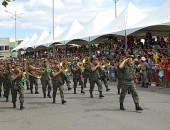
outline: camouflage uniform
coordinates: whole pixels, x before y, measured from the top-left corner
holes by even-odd
[[[24,84],[23,85],[25,84],[23,83],[26,83],[27,89],[27,90],[31,89],[29,87],[29,77],[28,70],[28,66],[25,66],[23,63],[23,70],[27,71],[26,72],[26,76],[25,74],[26,81],[22,83]]]
[[[108,88],[107,77],[108,79],[107,74],[107,70],[105,69],[99,69],[99,72],[101,80],[104,84],[106,88],[106,92],[107,91],[111,90]]]
[[[17,95],[17,91],[19,93],[20,107],[21,110],[23,108],[24,100],[24,89],[22,80],[22,76],[21,76],[19,77],[13,81],[12,82],[12,103],[14,104],[14,108],[16,107]],[[13,73],[11,74],[12,76],[13,77],[17,75],[19,73],[15,70],[11,72]]]
[[[100,79],[99,70],[98,68],[96,71],[92,71],[91,69],[89,78],[90,82],[90,91],[89,89],[91,98],[93,98],[93,94],[92,94],[94,90],[95,84],[96,83],[98,87],[98,91],[99,91],[101,98],[103,96],[104,97],[102,94],[102,87]],[[96,66],[92,64],[91,63],[91,68]]]
[[[63,87],[63,82],[61,77],[62,73],[60,73],[60,74],[54,77],[52,75],[52,79],[53,91],[53,103],[55,103],[56,93],[57,95],[57,90],[59,89],[62,103],[64,100]],[[53,73],[59,72],[59,69],[53,69],[52,72]]]
[[[147,89],[148,85],[148,81],[147,68],[147,63],[146,62],[142,62],[141,65],[141,75],[142,87],[146,87]]]
[[[121,110],[125,110],[123,105],[124,99],[128,90],[129,89],[130,89],[134,103],[136,104],[136,110],[143,110],[139,105],[139,99],[138,94],[135,87],[134,83],[132,82],[134,79],[133,75],[134,71],[133,66],[128,64],[129,63],[125,63],[124,66],[124,68],[122,70],[124,75],[122,88],[120,96],[120,108]]]
[[[122,69],[118,68],[120,67],[118,65],[117,73],[118,83],[117,87],[118,91],[118,94],[120,94],[120,91],[123,85],[123,79],[124,75],[123,74]]]
[[[89,69],[89,65],[91,64],[85,64],[84,67],[85,68],[83,73],[84,83],[84,88],[86,88],[87,81],[89,77],[90,72]]]
[[[5,72],[4,76],[4,80],[3,84],[4,88],[4,97],[6,97],[6,101],[8,102],[9,93],[12,86],[11,75],[11,71],[9,67],[7,66],[6,65],[4,72]]]
[[[44,99],[46,97],[46,91],[48,85],[48,95],[47,96],[50,98],[51,97],[50,94],[52,88],[51,77],[51,73],[49,73],[48,74],[47,69],[46,67],[42,67],[41,70],[42,71],[46,71],[42,76],[41,78],[41,82],[44,95]]]
[[[4,79],[3,77],[0,77],[0,97],[2,96],[1,93],[2,95],[2,90]]]
[[[81,86],[81,93],[84,93],[84,88],[83,83],[81,70],[79,69],[78,71],[74,72],[73,71],[73,75],[74,89],[74,94],[76,94],[76,90],[78,83],[78,81]],[[77,63],[75,63],[74,65],[73,63],[73,69],[72,67],[73,70],[78,68]]]
[[[35,85],[35,94],[39,94],[38,89],[38,78],[35,77],[31,75],[29,75],[30,84],[30,88],[32,95],[33,93],[33,85]],[[31,74],[33,73],[31,72],[30,72]]]

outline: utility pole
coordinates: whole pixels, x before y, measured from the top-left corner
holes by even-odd
[[[113,0],[115,4],[115,19],[117,16],[117,4],[118,0]]]
[[[17,16],[21,15],[22,14],[24,13],[17,14],[16,11],[13,13],[6,10],[4,11],[12,15],[13,17],[10,18],[14,19],[14,29],[15,35],[14,33],[15,37],[15,43],[17,43],[17,23],[16,25],[17,20]],[[11,50],[10,49],[10,51],[11,51]],[[12,54],[11,55],[12,57]]]

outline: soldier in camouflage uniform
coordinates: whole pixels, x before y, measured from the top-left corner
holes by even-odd
[[[106,88],[106,91],[109,91],[110,90],[108,86],[107,79],[108,78],[107,75],[107,67],[109,66],[106,66],[105,59],[103,58],[101,58],[100,63],[100,64],[105,66],[104,68],[100,68],[99,71],[101,80],[104,84]]]
[[[63,83],[67,83],[66,84],[68,88],[68,90],[69,90],[73,89],[70,87],[71,80],[70,82],[70,76],[68,74],[67,76],[63,74],[61,75],[62,77]],[[65,62],[65,66],[66,66],[70,67],[69,62],[68,64],[67,60],[62,60]]]
[[[8,102],[9,93],[12,86],[11,76],[12,66],[10,62],[8,62],[4,68],[4,83],[3,81],[4,89],[4,97],[6,98],[6,102]]]
[[[45,98],[46,98],[46,91],[48,85],[48,95],[47,95],[50,99],[51,98],[51,94],[50,93],[52,88],[51,77],[51,69],[49,65],[49,63],[46,59],[44,62],[44,65],[41,67],[40,72],[42,76],[41,77],[41,81],[44,97]]]
[[[92,61],[90,72],[89,81],[90,79],[90,97],[93,98],[93,93],[95,85],[95,83],[96,83],[98,87],[99,95],[100,98],[104,97],[102,93],[102,87],[100,79],[99,70],[100,66],[99,62],[97,58],[93,58]]]
[[[72,67],[73,76],[74,88],[74,94],[76,94],[76,90],[78,83],[78,81],[81,86],[81,93],[85,93],[84,90],[83,82],[82,77],[82,69],[83,65],[82,67],[78,66],[79,59],[78,61],[77,57],[76,60]]]
[[[1,62],[0,64],[0,74],[1,72],[0,79],[0,98],[2,95],[2,90],[4,78],[3,74],[4,70],[3,64]]]
[[[59,66],[58,64],[57,66],[57,62],[54,66],[53,70],[52,71],[51,77],[52,77],[53,91],[53,103],[57,102],[56,101],[55,99],[56,99],[57,90],[59,89],[62,103],[63,104],[67,102],[64,100],[63,87],[63,83],[61,75],[62,75],[63,71]]]
[[[118,66],[117,74],[118,82],[117,88],[118,90],[118,94],[120,94],[120,91],[122,87],[123,83],[122,80],[123,82],[123,78],[124,76],[122,71],[123,70],[119,68],[120,63],[125,60],[125,57],[121,56],[123,57],[120,57],[119,63]]]
[[[134,85],[132,81],[135,79],[136,84],[137,82],[137,80],[134,69],[133,68],[132,61],[132,57],[129,57],[123,61],[122,62],[119,66],[120,69],[122,69],[124,75],[122,88],[120,96],[120,108],[121,110],[125,110],[123,103],[124,103],[124,99],[129,88],[132,94],[132,97],[134,101],[136,108],[137,112],[139,110],[143,110],[139,105],[139,99],[138,94]]]
[[[141,59],[141,75],[142,87],[148,88],[148,71],[147,71],[149,67],[150,66],[146,63],[146,59],[147,58],[143,57]]]
[[[34,70],[31,70],[30,73],[29,77],[30,83],[30,90],[32,95],[33,93],[33,85],[35,85],[35,94],[39,94],[38,89],[38,75],[36,75]]]
[[[87,56],[83,59],[84,61],[83,60],[84,64],[83,62],[84,70],[83,74],[84,82],[84,88],[86,88],[87,80],[89,79],[90,69],[89,70],[90,66],[90,61],[88,57]]]
[[[17,91],[19,94],[20,106],[20,110],[24,109],[24,105],[23,107],[24,101],[24,91],[23,93],[24,89],[22,79],[22,72],[21,68],[19,64],[16,64],[15,66],[15,70],[13,70],[11,75],[12,79],[12,98],[13,108],[16,108],[17,95]]]
[[[22,68],[23,66],[23,72],[27,73],[25,75],[26,81],[25,81],[27,88],[27,90],[30,90],[29,83],[29,77],[28,70],[29,66],[28,68],[28,61],[27,63],[26,59],[24,59],[23,64]]]

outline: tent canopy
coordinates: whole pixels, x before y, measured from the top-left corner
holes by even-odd
[[[25,45],[25,49],[31,48],[35,48],[36,45],[38,45],[49,36],[49,32],[46,30],[44,30],[38,38],[33,42],[29,44]]]
[[[30,38],[27,36],[17,47],[12,49],[11,51],[14,52],[12,51],[17,51],[21,48],[20,47],[24,46],[28,41],[29,43]]]
[[[53,43],[59,42],[65,44],[70,40],[71,40],[71,37],[82,29],[83,29],[83,27],[76,18],[69,27],[60,35],[51,42],[50,45]]]
[[[36,44],[35,47],[35,48],[39,48],[41,46],[49,47],[50,45],[48,44],[52,43],[53,39],[53,35],[51,32],[48,37],[42,41]],[[61,36],[61,32],[62,34],[64,30],[59,26],[56,26],[55,30],[54,28],[55,33],[54,34],[54,38],[57,38],[60,34]]]

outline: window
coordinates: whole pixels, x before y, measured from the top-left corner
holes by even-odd
[[[9,46],[5,46],[5,50],[9,50]]]
[[[0,50],[4,50],[4,46],[0,46]]]

